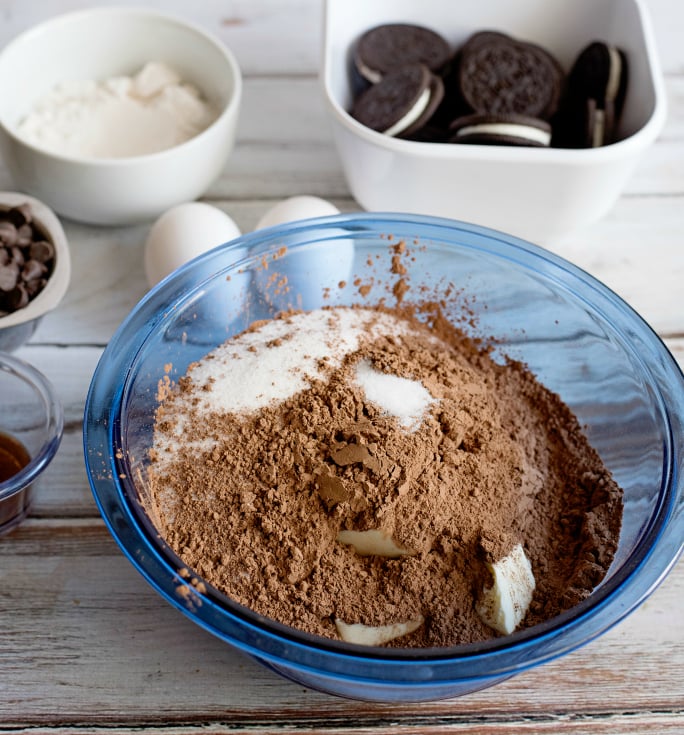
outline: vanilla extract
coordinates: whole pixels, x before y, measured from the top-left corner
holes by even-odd
[[[0,431],[0,483],[7,481],[20,472],[30,461],[31,457],[27,450],[19,440],[4,432]]]

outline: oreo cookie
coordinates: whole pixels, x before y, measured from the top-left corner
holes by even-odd
[[[421,129],[431,118],[442,99],[444,92],[442,81],[423,64],[408,65],[385,74],[380,82],[371,86],[356,99],[351,110],[351,115],[360,123],[378,132],[391,136],[405,138],[409,137]]]
[[[547,121],[523,115],[482,115],[476,114],[462,117],[453,121],[450,127],[452,134],[450,142],[464,144],[500,145],[515,146],[547,147],[551,144],[552,132],[551,126]]]
[[[350,82],[355,101],[351,113],[360,123],[385,134],[424,142],[581,148],[601,146],[615,141],[627,91],[627,58],[621,50],[603,41],[592,41],[578,56],[567,79],[557,59],[547,49],[496,30],[483,30],[471,35],[463,45],[453,50],[441,35],[423,26],[390,22],[366,31],[356,44]]]
[[[376,84],[388,73],[405,66],[423,64],[432,72],[438,72],[448,61],[451,55],[451,49],[448,43],[442,36],[428,28],[411,24],[394,23],[377,26],[365,32],[358,41],[354,55],[355,66],[360,75],[369,82]]]
[[[566,97],[559,116],[554,144],[566,147],[597,147],[615,142],[617,138],[617,130],[626,95],[628,78],[627,60],[625,54],[615,46],[602,41],[594,41],[584,48],[575,61],[568,77]]]
[[[563,72],[557,60],[548,52],[535,44],[519,41],[500,32],[483,31],[472,35],[461,50],[457,78],[460,95],[471,111],[478,114],[511,115],[521,115],[549,120],[557,110],[562,90]]]

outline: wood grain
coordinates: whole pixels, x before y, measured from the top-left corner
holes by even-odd
[[[684,281],[684,250],[680,245],[683,197],[623,197],[603,220],[580,232],[571,234],[563,242],[541,243],[603,281],[628,302],[661,334],[675,336],[683,332],[680,303],[681,285]],[[117,229],[115,233],[91,231],[83,225],[67,222],[66,229],[73,256],[72,287],[59,307],[44,319],[33,340],[33,344],[54,345],[105,345],[123,319],[147,290],[143,270],[143,246],[149,227],[144,225]],[[250,231],[272,202],[268,200],[211,200],[234,218],[242,231]],[[353,200],[332,198],[343,211],[358,210]],[[302,193],[307,190],[292,190],[289,194]]]
[[[154,723],[148,724],[144,731],[162,732],[166,735],[228,735],[243,733],[253,735],[299,735],[303,733],[334,735],[371,735],[379,732],[406,735],[444,735],[449,732],[464,735],[564,735],[643,735],[682,735],[682,721],[678,716],[656,714],[645,716],[621,715],[589,718],[570,716],[526,719],[515,723],[482,719],[469,720],[459,717],[438,717],[412,718],[411,723],[402,718],[387,717],[370,722],[363,718],[358,719],[352,716],[322,720],[304,718],[289,722],[275,724],[271,721],[256,723],[243,723],[231,718],[222,723],[170,725],[156,731]],[[51,728],[38,727],[10,731],[26,735],[82,735],[83,728],[66,726]],[[118,735],[132,735],[140,732],[139,727],[119,726],[114,727],[88,727],[87,731],[93,735],[103,735],[114,732]]]

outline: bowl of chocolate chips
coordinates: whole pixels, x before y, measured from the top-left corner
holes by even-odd
[[[51,209],[35,198],[21,193],[11,192],[0,192],[0,351],[13,351],[23,344],[32,336],[44,315],[56,307],[64,296],[69,283],[71,270],[69,249],[62,225]]]
[[[487,687],[587,643],[633,611],[663,579],[681,552],[684,535],[684,377],[672,356],[647,324],[615,294],[578,268],[537,246],[483,227],[427,216],[354,213],[311,219],[260,230],[203,254],[154,287],[121,325],[102,355],[88,391],[84,421],[84,450],[89,481],[103,518],[127,558],[164,599],[200,626],[291,680],[332,694],[376,701],[414,701],[456,696]]]

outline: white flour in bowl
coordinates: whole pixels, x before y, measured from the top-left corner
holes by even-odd
[[[17,134],[27,142],[60,155],[101,158],[117,158],[144,155],[167,149],[189,140],[207,128],[218,115],[195,87],[183,81],[175,70],[161,62],[149,62],[136,75],[115,77],[103,81],[85,80],[64,81],[36,103],[33,109],[18,125]]]

